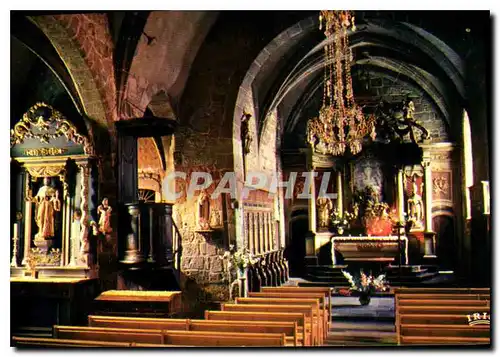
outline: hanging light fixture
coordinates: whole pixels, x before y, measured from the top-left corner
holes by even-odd
[[[363,139],[368,135],[375,140],[375,116],[365,117],[361,108],[355,103],[354,98],[350,68],[353,57],[348,42],[348,28],[355,30],[354,17],[352,11],[342,11],[322,10],[319,17],[320,31],[325,26],[324,32],[327,40],[324,50],[325,62],[324,79],[323,102],[318,116],[309,120],[307,126],[307,140],[317,152],[336,156],[343,155],[347,147],[354,156],[361,151]]]

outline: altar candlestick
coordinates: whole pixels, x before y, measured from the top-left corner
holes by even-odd
[[[17,255],[18,235],[18,223],[14,223],[14,228],[13,226],[14,231],[13,244],[13,252],[12,256],[11,265],[12,267],[16,267],[18,266],[17,261]]]

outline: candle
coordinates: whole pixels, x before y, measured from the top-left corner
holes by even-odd
[[[18,237],[18,223],[14,223],[14,226],[13,231],[14,237],[12,238],[17,239]]]

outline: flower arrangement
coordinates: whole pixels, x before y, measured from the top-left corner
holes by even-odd
[[[246,247],[236,250],[234,245],[230,245],[229,251],[225,251],[223,255],[219,258],[228,260],[228,269],[231,269],[231,267],[235,267],[240,270],[244,270],[246,268],[250,265],[256,264],[260,259],[255,257]]]
[[[366,275],[361,269],[359,276],[355,277],[346,271],[342,270],[343,275],[345,276],[351,286],[350,289],[352,291],[356,291],[363,294],[371,294],[375,292],[386,291],[390,288],[385,278],[385,274],[381,274],[376,277],[372,275]]]
[[[334,210],[331,216],[331,226],[335,232],[336,231],[339,234],[343,234],[344,230],[348,228],[349,222],[348,218],[349,213],[347,212],[344,213],[344,217],[341,217],[339,212],[338,210]]]
[[[52,248],[49,253],[45,254],[40,248],[32,248],[27,257],[27,271],[32,272],[36,271],[37,266],[56,266],[60,264],[61,256],[61,252],[57,247],[56,249]]]

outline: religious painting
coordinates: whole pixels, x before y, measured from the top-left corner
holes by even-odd
[[[353,166],[353,171],[352,180],[354,190],[364,190],[370,186],[380,199],[383,193],[383,181],[384,183],[382,165],[381,161],[375,158],[370,156],[366,156],[361,158],[355,162]]]

